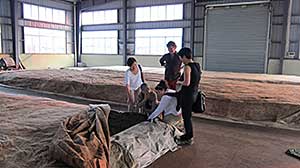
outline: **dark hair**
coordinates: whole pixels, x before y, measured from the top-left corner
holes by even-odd
[[[174,41],[170,41],[167,43],[167,47],[171,47],[172,46],[177,47]]]
[[[155,90],[167,90],[168,89],[168,85],[166,81],[165,80],[161,80],[155,88]]]
[[[127,63],[126,63],[130,68],[135,61],[136,63],[136,59],[134,57],[130,57],[127,59]]]
[[[141,84],[140,88],[142,89],[146,87],[147,89],[148,85],[146,83],[142,83],[144,84]]]
[[[180,50],[177,54],[181,57],[185,56],[187,59],[192,59],[192,52],[190,48],[185,47],[181,49]]]

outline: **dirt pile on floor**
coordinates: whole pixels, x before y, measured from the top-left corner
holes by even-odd
[[[300,109],[300,77],[276,75],[227,73],[217,72],[204,72],[201,81],[201,87],[207,96],[207,109],[206,113],[212,115],[223,116],[235,119],[263,120],[274,121],[284,118],[293,114]],[[80,70],[50,70],[28,71],[9,72],[0,74],[0,83],[27,88],[41,90],[91,98],[113,101],[124,103],[126,102],[126,96],[123,85],[124,81],[124,72],[120,71],[115,71],[96,69]],[[155,74],[145,72],[145,79],[151,86],[155,86],[160,79],[163,79],[163,74]]]

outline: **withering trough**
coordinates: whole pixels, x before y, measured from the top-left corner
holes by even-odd
[[[87,110],[88,106],[64,102],[46,98],[11,94],[0,92],[0,138],[0,163],[1,167],[12,167],[16,168],[33,167],[66,167],[65,164],[57,162],[50,158],[49,147],[54,136],[59,126],[63,120],[80,112]],[[121,114],[112,110],[109,116],[109,127],[111,136],[116,134],[132,126],[145,120],[145,116],[139,114],[129,113],[125,113]]]
[[[292,126],[297,126],[299,123],[300,97],[300,77],[272,75],[254,74],[221,73],[217,72],[204,72],[202,78],[200,86],[207,96],[207,109],[206,114],[240,120],[274,121],[285,120]],[[17,71],[0,74],[0,83],[19,87],[52,92],[63,94],[110,101],[122,103],[126,103],[126,95],[124,91],[123,82],[124,71],[117,71],[96,69],[78,70],[63,69],[61,70],[45,70]],[[145,69],[145,80],[153,87],[161,79],[163,79],[163,74],[148,73]]]

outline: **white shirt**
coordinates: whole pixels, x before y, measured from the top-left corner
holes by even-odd
[[[130,70],[131,69],[126,70],[125,75],[125,85],[129,85],[130,89],[131,90],[135,90],[139,88],[143,82],[142,81],[140,68],[138,66],[138,72],[137,74],[133,74]]]
[[[176,111],[177,102],[177,98],[175,97],[170,96],[166,95],[163,95],[160,102],[158,106],[155,110],[148,118],[148,120],[151,120],[155,118],[164,111],[164,116],[172,114],[172,115],[177,116],[181,114],[181,109],[178,111]],[[177,92],[174,90],[168,89],[167,88],[166,93],[173,93]]]

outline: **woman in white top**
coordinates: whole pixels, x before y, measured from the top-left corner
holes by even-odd
[[[135,106],[136,99],[140,91],[140,86],[141,86],[143,82],[141,68],[139,64],[138,66],[136,59],[132,57],[129,57],[127,61],[127,65],[130,67],[125,73],[125,84],[127,95],[128,111],[130,112],[134,112],[135,110],[134,106]]]
[[[163,120],[168,123],[170,124],[174,124],[174,125],[179,121],[181,121],[181,110],[177,111],[176,109],[177,103],[177,98],[173,96],[167,95],[165,94],[168,93],[174,93],[177,91],[170,89],[168,89],[167,82],[163,80],[160,81],[160,82],[155,88],[160,96],[162,96],[158,106],[151,114],[148,118],[148,120],[152,121],[153,119],[157,117],[162,113],[163,113]]]

